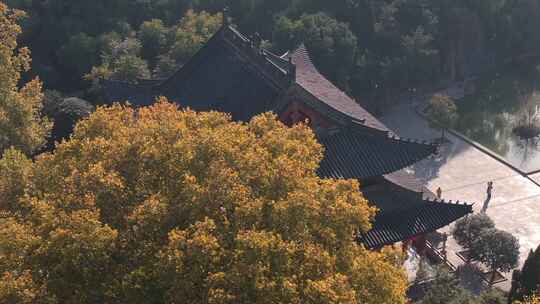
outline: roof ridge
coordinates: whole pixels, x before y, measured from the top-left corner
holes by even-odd
[[[216,33],[181,67],[176,70],[172,75],[155,86],[159,88],[169,85],[172,80],[178,77],[184,77],[189,73],[188,70],[192,69],[203,59],[202,54],[205,54],[216,42],[221,41],[229,44],[229,48],[236,48],[238,53],[242,56],[251,59],[255,65],[259,66],[265,75],[275,86],[282,88],[288,86],[292,80],[290,75],[295,75],[291,71],[295,70],[288,66],[281,67],[267,57],[267,51],[261,48],[245,35],[240,32],[232,24],[224,23]],[[283,61],[283,65],[293,65]]]
[[[307,47],[303,41],[291,54],[291,58],[295,56],[296,55],[301,55],[299,56],[306,60],[304,62],[308,64],[307,68],[308,67],[312,69],[323,76],[315,65]]]
[[[387,131],[386,132],[386,139],[397,142],[403,143],[416,144],[430,146],[434,148],[438,148],[440,146],[434,141],[430,141],[423,139],[418,139],[403,137],[401,137],[394,133],[389,130]],[[357,133],[364,134],[364,130],[356,130],[357,126],[353,124],[351,124],[344,127],[347,128],[353,132]],[[372,136],[378,135],[379,134],[368,134]],[[333,132],[335,133],[333,133],[329,135],[334,135],[337,133]],[[365,127],[365,125],[360,125],[361,127]]]
[[[440,198],[431,198],[429,197],[425,199],[424,200],[430,203],[434,203],[439,204],[456,206],[457,205],[462,206],[471,207],[475,205],[475,203],[468,203],[464,201],[462,202],[460,202],[460,200],[455,201],[451,200],[446,201],[444,198],[438,199]]]
[[[386,136],[378,136],[381,134],[372,133],[366,134],[364,130],[358,130],[356,126],[352,125],[348,125],[344,126],[336,126],[329,128],[323,132],[318,132],[317,135],[320,138],[326,138],[335,137],[341,135],[345,132],[349,131],[357,135],[374,137],[378,138],[382,140],[388,140],[392,142],[411,144],[415,144],[419,145],[426,146],[437,149],[440,145],[435,142],[431,142],[426,140],[415,139],[400,137],[390,131],[386,131]],[[364,129],[367,126],[361,125]]]
[[[389,139],[396,141],[402,142],[415,144],[419,144],[426,145],[434,147],[439,147],[439,144],[434,141],[430,141],[423,139],[418,139],[403,137],[397,136],[396,134],[392,133],[393,134],[389,134]]]

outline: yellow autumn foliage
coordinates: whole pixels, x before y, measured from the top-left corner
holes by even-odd
[[[537,293],[534,294],[530,296],[524,297],[526,298],[522,301],[516,301],[512,303],[515,304],[540,304],[540,295]]]
[[[18,22],[25,14],[21,11],[10,9],[0,1],[0,157],[6,149],[13,146],[29,155],[44,145],[53,125],[46,119],[42,118],[40,113],[43,99],[42,84],[38,78],[26,83],[20,90],[18,86],[21,79],[21,74],[29,70],[31,61],[29,48],[18,48],[17,37],[22,32]]]
[[[359,184],[353,180],[323,180],[315,173],[324,152],[311,130],[302,124],[289,129],[279,122],[273,114],[262,114],[245,123],[232,122],[228,115],[216,112],[198,113],[178,107],[162,99],[153,106],[136,111],[126,106],[103,107],[78,124],[72,137],[58,146],[54,153],[44,154],[31,163],[14,150],[9,150],[0,162],[0,207],[5,216],[0,220],[0,268],[4,279],[0,286],[0,302],[35,303],[317,303],[397,304],[405,302],[406,277],[401,267],[401,254],[391,248],[376,252],[368,251],[354,241],[354,234],[369,229],[375,213],[359,191]]]

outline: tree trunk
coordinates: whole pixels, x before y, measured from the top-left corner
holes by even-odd
[[[489,283],[490,288],[492,286],[494,281],[495,281],[496,274],[496,270],[492,270],[491,277]]]

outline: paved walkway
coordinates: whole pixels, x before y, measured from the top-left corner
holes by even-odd
[[[519,238],[521,249],[520,268],[523,263],[530,249],[535,249],[540,243],[540,187],[527,178],[502,163],[470,145],[458,137],[448,134],[449,143],[444,144],[439,155],[418,163],[411,168],[417,177],[425,182],[428,188],[433,192],[440,186],[446,200],[474,202],[474,212],[480,212],[486,199],[487,181],[494,181],[493,195],[486,212],[494,221],[497,228],[507,231]],[[430,140],[440,137],[440,131],[431,129],[426,121],[417,114],[410,105],[400,105],[390,110],[381,120],[389,127],[402,137],[406,137]],[[450,262],[458,265],[463,263],[454,253],[461,249],[451,239],[448,244]],[[500,289],[509,290],[511,273],[507,273],[508,281],[497,285]],[[540,173],[530,177],[540,183]],[[446,227],[440,231],[449,231],[451,227]]]

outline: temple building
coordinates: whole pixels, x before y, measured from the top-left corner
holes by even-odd
[[[325,148],[325,156],[317,172],[324,178],[350,178],[359,180],[365,197],[380,210],[370,231],[358,235],[358,240],[368,248],[375,249],[399,242],[412,243],[421,250],[425,245],[425,236],[472,212],[472,205],[435,200],[433,194],[428,190],[412,175],[406,172],[406,168],[437,153],[437,145],[400,138],[355,101],[320,74],[311,59],[308,50],[302,45],[297,50],[279,56],[261,48],[257,39],[250,39],[239,32],[231,25],[225,22],[223,26],[193,58],[168,79],[156,81],[141,81],[136,85],[110,80],[102,81],[107,101],[128,101],[135,106],[145,106],[153,102],[157,96],[165,96],[183,106],[198,110],[215,110],[230,113],[235,120],[245,121],[262,112],[274,111],[285,124],[292,125],[298,122],[308,121]]]

